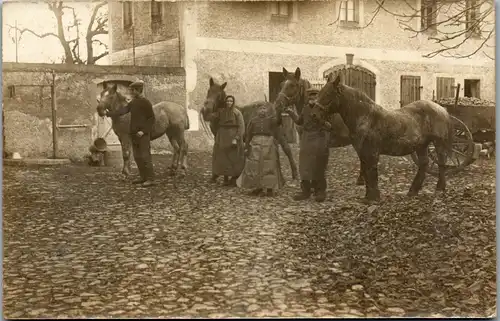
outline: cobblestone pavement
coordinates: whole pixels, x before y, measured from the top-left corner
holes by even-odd
[[[368,206],[358,202],[365,189],[355,186],[359,163],[350,148],[332,150],[329,174],[329,193],[327,201],[321,205],[311,201],[296,203],[291,198],[298,188],[297,183],[288,181],[287,187],[276,198],[258,198],[245,195],[237,190],[209,184],[210,155],[206,153],[190,153],[190,174],[182,181],[174,182],[164,175],[170,156],[154,156],[159,185],[149,188],[134,187],[115,170],[72,165],[58,168],[4,168],[4,318],[51,317],[149,317],[197,316],[214,317],[245,316],[358,317],[434,315],[439,316],[488,316],[496,313],[495,182],[495,160],[481,160],[449,181],[449,193],[436,199],[433,193],[436,180],[428,175],[425,192],[414,200],[404,197],[415,172],[414,165],[401,158],[383,158],[380,166],[382,201],[378,206]],[[291,178],[288,163],[282,158],[286,177]]]

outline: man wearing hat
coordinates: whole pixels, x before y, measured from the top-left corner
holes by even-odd
[[[296,200],[302,200],[309,199],[313,190],[316,202],[323,202],[326,198],[326,192],[327,184],[325,175],[329,156],[329,149],[328,145],[331,125],[328,121],[323,125],[317,120],[312,117],[311,111],[319,91],[312,88],[306,91],[308,98],[308,104],[305,105],[300,116],[291,107],[286,107],[285,110],[290,116],[296,124],[302,126],[302,133],[300,138],[299,168],[301,180],[301,191],[293,198]]]
[[[151,102],[143,95],[144,82],[137,81],[130,84],[129,87],[133,99],[124,107],[116,112],[108,111],[107,116],[111,117],[124,115],[130,112],[130,132],[134,157],[141,178],[133,182],[135,184],[141,184],[144,186],[149,186],[153,185],[154,174],[150,146],[150,136],[155,122],[155,118]]]
[[[107,164],[107,145],[106,141],[102,138],[97,138],[89,148],[90,155],[88,157],[88,164],[91,166],[106,166]]]

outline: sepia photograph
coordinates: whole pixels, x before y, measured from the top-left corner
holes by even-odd
[[[81,0],[4,0],[2,4],[3,258],[3,319],[101,318],[497,318],[496,197],[495,0]]]

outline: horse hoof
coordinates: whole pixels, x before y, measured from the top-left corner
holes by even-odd
[[[365,183],[364,179],[362,179],[358,178],[356,182],[356,185],[359,186],[364,186],[365,184]]]
[[[179,177],[185,177],[186,175],[186,171],[184,170],[180,170],[179,173]]]
[[[168,176],[175,176],[176,174],[177,173],[173,170],[169,170],[168,172]]]
[[[368,205],[375,204],[380,202],[380,199],[374,198],[369,198],[365,197],[361,199],[361,203]]]
[[[444,190],[439,189],[435,191],[435,195],[438,196],[444,195],[445,194],[445,190]]]
[[[409,191],[407,194],[408,197],[416,197],[418,194],[418,192],[414,191]]]

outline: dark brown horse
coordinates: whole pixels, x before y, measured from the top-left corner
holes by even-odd
[[[311,84],[306,80],[301,78],[301,73],[300,68],[297,68],[294,74],[290,73],[283,67],[283,75],[285,79],[281,84],[281,90],[275,102],[275,107],[277,111],[281,111],[287,106],[295,105],[299,116],[306,102],[307,104],[306,90],[310,88]],[[329,144],[330,148],[349,146],[351,142],[348,129],[339,115],[333,115],[330,118],[330,122],[332,126],[331,136]],[[360,170],[357,181],[357,185],[365,185],[364,180]],[[299,125],[297,128],[299,135],[301,134],[301,128]],[[281,112],[277,114],[281,116]]]
[[[416,196],[421,189],[425,178],[426,170],[429,164],[428,145],[432,142],[435,147],[439,169],[439,173],[436,191],[444,192],[446,187],[445,170],[447,155],[451,155],[454,130],[452,120],[446,109],[431,101],[421,100],[413,102],[399,109],[392,110],[381,107],[361,91],[340,83],[340,78],[338,75],[333,81],[329,81],[320,91],[313,110],[313,116],[323,120],[330,114],[339,113],[349,130],[353,147],[356,151],[361,162],[361,171],[364,176],[366,189],[365,200],[370,201],[376,201],[380,199],[380,192],[378,188],[378,164],[380,155],[399,156],[409,155],[416,152],[418,159],[418,171],[408,192],[408,196]]]
[[[221,85],[217,84],[211,77],[209,83],[209,89],[201,111],[204,120],[207,121],[206,115],[220,108],[224,108],[226,96],[225,89],[227,85],[227,81]],[[278,141],[289,161],[293,179],[298,179],[298,173],[297,166],[293,158],[293,154],[284,134],[282,126],[278,127],[278,137],[275,137]],[[270,104],[269,108],[273,108],[272,104],[266,101],[257,101],[242,107],[237,107],[242,114],[246,125],[249,123],[251,119],[257,115],[257,111],[259,107],[265,104]],[[214,121],[210,121],[210,128],[214,136],[217,134],[217,125]],[[281,115],[278,113],[277,117],[281,118]]]
[[[173,102],[164,102],[156,103],[153,107],[155,118],[155,122],[151,136],[151,141],[165,135],[167,136],[174,150],[172,161],[169,174],[175,176],[180,164],[181,168],[180,175],[184,177],[187,166],[187,159],[188,145],[185,139],[185,130],[189,129],[189,119],[187,113],[186,108]],[[125,115],[116,117],[111,117],[112,121],[112,129],[119,139],[122,150],[123,166],[122,173],[126,175],[130,175],[131,169],[130,157],[132,150],[131,140],[129,132],[130,124],[130,113]],[[128,103],[125,96],[118,92],[116,83],[108,87],[106,83],[104,89],[101,93],[97,108],[98,115],[102,117],[106,115],[106,110],[114,111],[123,107]]]

